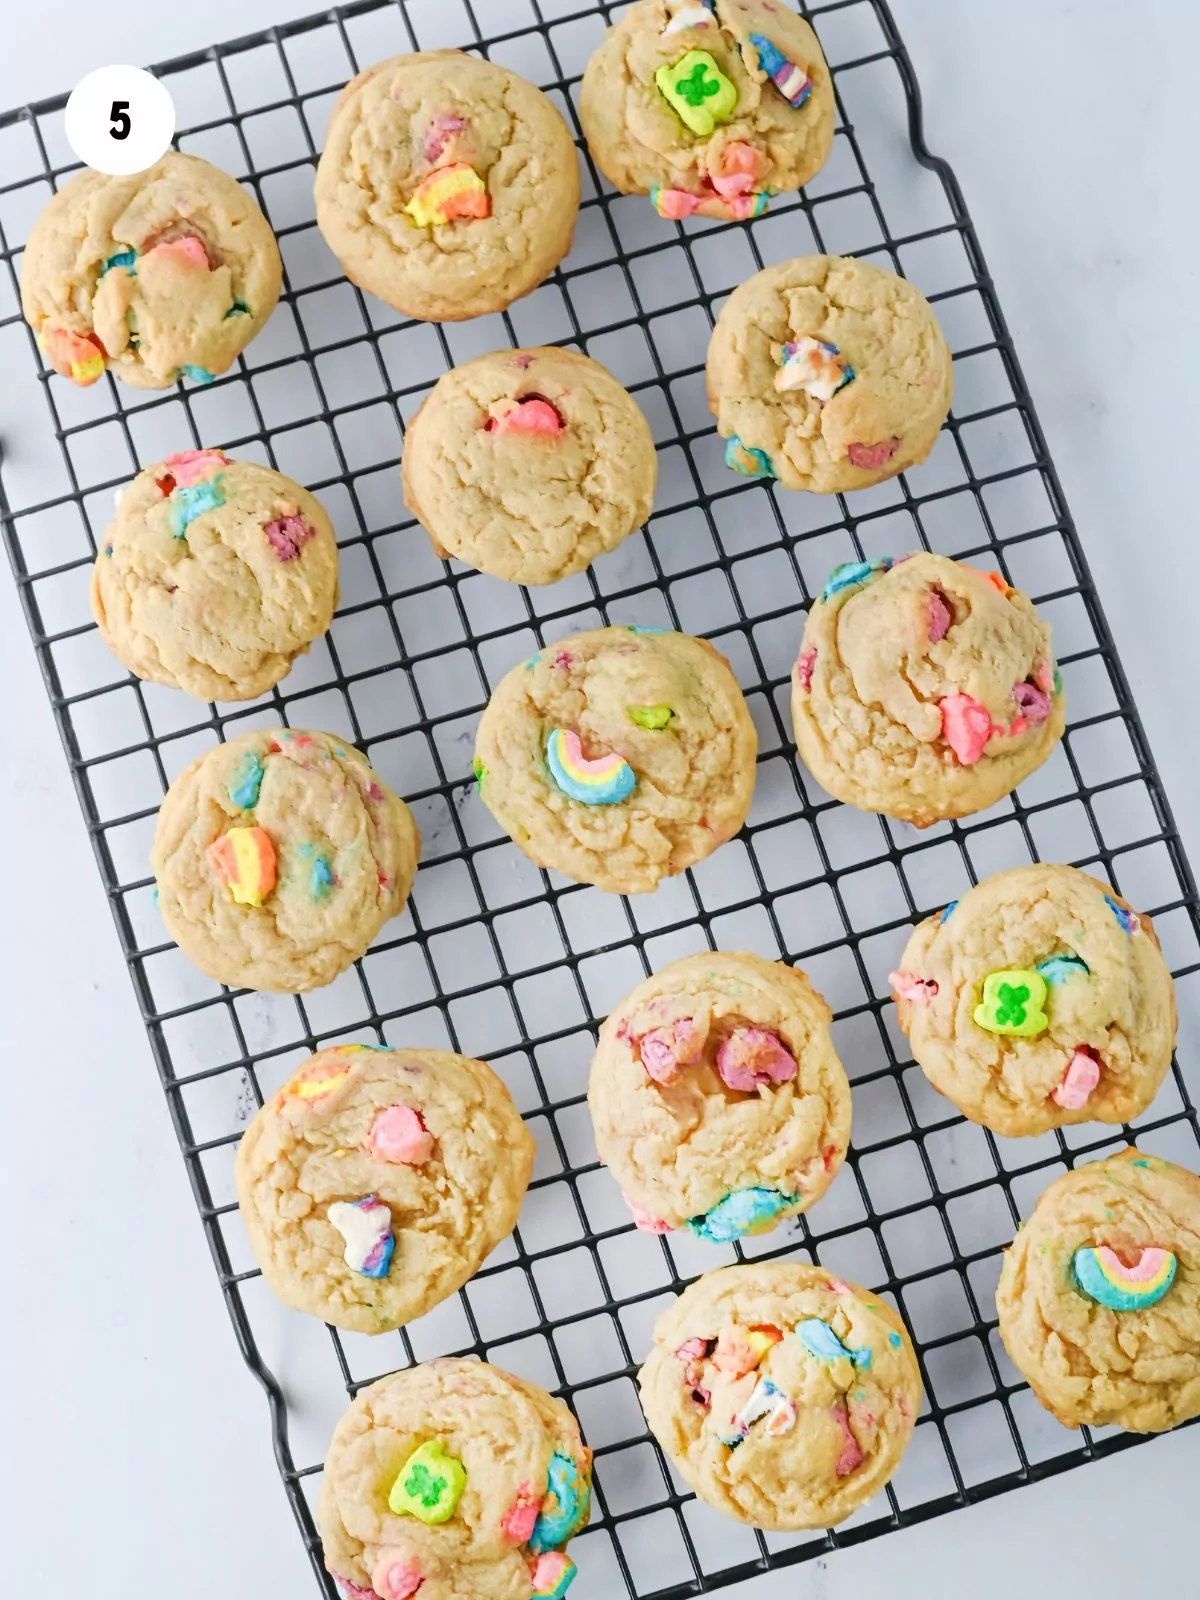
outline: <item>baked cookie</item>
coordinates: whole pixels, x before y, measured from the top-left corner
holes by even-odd
[[[422,1315],[468,1281],[494,1247],[512,1231],[532,1172],[535,1144],[501,1079],[483,1062],[436,1050],[393,1050],[352,1044],[323,1050],[308,1060],[279,1093],[265,1103],[242,1136],[236,1167],[238,1201],[254,1253],[271,1288],[284,1303],[345,1329],[371,1334],[393,1329]]]
[[[661,215],[678,220],[692,215],[739,220],[762,214],[772,194],[800,188],[822,168],[832,147],[835,113],[832,81],[818,42],[809,24],[785,5],[766,0],[643,0],[628,10],[589,60],[581,86],[580,115],[592,156],[604,175],[624,194],[648,193]]]
[[[408,807],[377,779],[364,755],[331,734],[277,728],[254,731],[211,749],[191,763],[172,784],[159,811],[151,859],[157,882],[158,906],[169,934],[203,973],[222,984],[279,992],[304,992],[328,983],[364,953],[385,922],[403,910],[417,865],[420,838]]]
[[[91,609],[107,646],[137,677],[182,689],[204,702],[252,699],[273,687],[329,625],[337,599],[338,551],[330,520],[317,499],[289,478],[253,462],[230,460],[221,450],[191,450],[146,467],[121,494],[92,574]]]
[[[251,195],[228,174],[199,157],[169,151],[152,168],[129,176],[109,176],[87,169],[60,189],[34,225],[22,260],[21,307],[50,366],[82,387],[95,382],[106,368],[131,386],[161,390],[182,377],[204,384],[225,371],[270,317],[281,288],[281,260],[272,229]]]
[[[824,1193],[841,1167],[850,1135],[851,1090],[829,1034],[830,1011],[803,972],[752,954],[701,953],[674,962],[638,986],[605,1021],[592,1064],[588,1097],[600,1158],[612,1171],[640,1228],[657,1233],[683,1227],[716,1243],[768,1231],[785,1218],[806,1210]]]
[[[314,188],[319,228],[350,279],[408,316],[442,322],[497,312],[538,285],[569,251],[579,202],[579,168],[572,137],[560,113],[542,92],[502,66],[450,49],[397,56],[361,73],[348,84],[333,110]]]
[[[1135,913],[1109,886],[1069,866],[1037,864],[998,873],[916,928],[891,979],[901,1025],[926,1076],[972,1120],[1006,1136],[1032,1135],[1085,1120],[1126,1123],[1147,1110],[1169,1068],[1177,1024],[1173,985],[1149,918]]]
[[[774,1532],[829,1527],[846,1519],[893,1477],[907,1446],[923,1396],[917,1361],[902,1319],[887,1303],[817,1267],[786,1260],[728,1267],[705,1273],[655,1322],[654,1347],[639,1375],[643,1405],[650,1428],[678,1471],[702,1501],[739,1521]]]
[[[453,556],[492,576],[527,585],[547,584],[581,571],[644,523],[651,510],[657,477],[657,455],[648,422],[631,396],[602,365],[581,354],[553,347],[489,353],[443,374],[408,427],[401,467],[405,502],[428,532],[439,556]]]
[[[630,626],[600,629],[556,641],[505,676],[492,695],[476,733],[475,772],[482,799],[506,832],[536,864],[615,893],[650,893],[660,881],[703,859],[741,828],[750,807],[756,772],[757,736],[748,708],[727,661],[708,642],[682,634]]]
[[[949,410],[953,392],[953,360],[929,304],[911,284],[888,270],[856,259],[814,255],[783,262],[757,273],[734,291],[721,310],[707,353],[707,388],[720,435],[727,440],[725,463],[745,476],[776,479],[785,487],[829,494],[867,487],[922,462],[930,452]]]
[[[792,677],[792,719],[799,753],[819,784],[840,801],[920,826],[984,810],[1004,797],[1047,760],[1065,728],[1065,697],[1052,653],[1050,627],[1040,619],[1028,597],[994,573],[984,573],[941,556],[920,552],[908,556],[847,563],[835,569],[809,611]]]
[[[363,1390],[338,1424],[327,1456],[316,1518],[327,1568],[348,1600],[408,1600],[419,1592],[423,1600],[560,1600],[576,1574],[566,1543],[588,1521],[592,1459],[569,1409],[534,1384],[476,1360],[439,1359],[391,1375]]]
[[[1009,1354],[1042,1404],[1067,1426],[1120,1426],[1134,1432],[1161,1432],[1200,1414],[1200,1178],[1183,1168],[1132,1148],[1064,1174],[1047,1189],[1006,1253],[997,1293],[999,1330]]]

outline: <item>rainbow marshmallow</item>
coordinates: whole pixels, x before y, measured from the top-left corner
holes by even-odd
[[[228,459],[224,452],[218,449],[205,450],[192,450],[167,456],[164,463],[178,488],[189,488],[218,474],[228,465]]]
[[[805,334],[796,340],[786,342],[781,348],[781,364],[775,374],[774,385],[777,392],[785,393],[799,388],[821,404],[826,403],[843,387],[855,378],[854,369],[835,345]]]
[[[312,1058],[294,1075],[280,1096],[280,1105],[289,1099],[297,1099],[311,1104],[323,1098],[337,1089],[352,1069],[353,1061],[336,1059],[344,1053],[342,1049],[323,1052]]]
[[[404,209],[419,227],[439,225],[456,219],[481,219],[491,215],[490,197],[483,181],[470,165],[460,162],[436,170],[423,180]]]
[[[259,908],[275,887],[277,874],[276,855],[272,841],[264,829],[258,826],[233,828],[211,846],[210,857],[224,881],[231,897],[238,904]]]
[[[547,741],[546,758],[551,777],[558,789],[572,799],[589,805],[607,805],[620,803],[631,794],[637,783],[636,775],[630,765],[615,752],[591,760],[583,755],[579,734],[563,729],[553,729]]]
[[[802,107],[812,93],[812,83],[802,68],[789,61],[775,45],[761,34],[751,33],[748,40],[757,52],[761,69],[766,72],[783,98],[795,109]]]
[[[327,1218],[345,1240],[344,1260],[352,1270],[366,1277],[380,1279],[387,1276],[395,1245],[391,1213],[388,1205],[372,1192],[353,1202],[334,1202],[328,1207]]]
[[[82,334],[61,325],[46,325],[37,336],[37,343],[56,372],[83,388],[96,382],[105,370],[107,357],[96,336]]]
[[[767,454],[759,448],[745,445],[737,434],[728,438],[724,454],[725,466],[749,478],[766,478],[775,479],[777,475]]]
[[[1174,1253],[1159,1247],[1142,1248],[1134,1265],[1127,1266],[1109,1246],[1101,1245],[1096,1247],[1083,1247],[1076,1251],[1073,1261],[1075,1281],[1083,1294],[1108,1309],[1119,1311],[1140,1310],[1155,1304],[1166,1295],[1175,1278],[1177,1262]]]
[[[564,1552],[557,1551],[544,1554],[539,1558],[532,1574],[533,1590],[531,1600],[562,1600],[577,1575],[577,1567]]]

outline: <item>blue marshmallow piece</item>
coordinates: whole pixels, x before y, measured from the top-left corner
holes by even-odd
[[[578,1466],[573,1458],[556,1451],[549,1464],[547,1499],[552,1496],[557,1506],[548,1511],[544,1501],[528,1543],[529,1551],[539,1555],[560,1547],[572,1536],[584,1519],[590,1499],[590,1486],[581,1483]]]
[[[706,1213],[688,1220],[687,1227],[694,1234],[715,1243],[726,1243],[768,1227],[774,1220],[794,1206],[797,1197],[764,1186],[733,1191]]]

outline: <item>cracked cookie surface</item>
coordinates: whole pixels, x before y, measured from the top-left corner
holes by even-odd
[[[599,1153],[645,1228],[690,1227],[705,1238],[763,1231],[815,1204],[841,1168],[850,1134],[851,1090],[829,1033],[830,1011],[802,972],[748,953],[701,953],[672,963],[638,986],[606,1019],[592,1064],[588,1096]]]
[[[409,426],[401,465],[405,502],[425,528],[439,554],[453,556],[488,574],[517,583],[544,585],[583,570],[597,557],[613,549],[649,517],[657,475],[657,458],[649,425],[632,397],[603,366],[581,354],[550,347],[492,353],[455,368],[441,377]]]
[[[350,81],[334,108],[315,184],[318,226],[351,280],[407,315],[433,321],[456,320],[498,311],[539,284],[569,250],[579,201],[579,167],[571,134],[554,104],[534,86],[498,65],[457,51],[416,52],[381,62]]]
[[[640,0],[612,27],[586,67],[580,94],[580,114],[592,156],[606,177],[624,194],[651,193],[661,214],[677,217],[695,214],[726,219],[758,215],[770,195],[799,188],[823,167],[832,146],[835,111],[832,83],[819,43],[809,24],[786,6],[755,0],[717,0],[715,8],[699,7],[694,0]],[[690,128],[661,90],[656,74],[701,51],[736,92],[736,101],[706,133]],[[771,48],[782,55],[811,87],[802,104],[792,105],[763,62],[774,63]],[[769,43],[767,52],[754,43],[754,36]]]
[[[224,372],[269,318],[281,290],[281,261],[274,234],[254,199],[229,175],[201,158],[172,151],[146,171],[128,176],[108,176],[87,169],[61,188],[34,225],[22,262],[22,309],[52,367],[83,386],[95,381],[106,367],[124,382],[137,387],[165,388],[184,375],[202,383]]]
[[[151,858],[158,886],[158,905],[168,932],[203,973],[221,983],[278,992],[304,992],[328,983],[363,953],[385,922],[403,909],[417,865],[420,838],[408,807],[376,777],[363,753],[330,734],[266,728],[219,745],[193,761],[172,784],[159,812]]]
[[[793,725],[800,755],[820,785],[843,802],[921,826],[978,812],[1000,800],[1049,757],[1065,726],[1065,698],[1052,654],[1050,631],[1027,597],[1000,578],[936,555],[921,553],[839,566],[810,608],[792,678]]]
[[[703,859],[742,827],[754,789],[757,736],[745,700],[726,659],[704,640],[662,630],[610,627],[561,639],[509,673],[494,690],[478,728],[475,752],[477,779],[483,801],[507,833],[536,864],[616,893],[650,892],[663,879]]]
[[[303,487],[271,469],[213,451],[188,451],[146,468],[123,490],[92,573],[92,610],[107,647],[138,677],[181,689],[205,702],[252,699],[274,686],[329,625],[337,598],[338,553],[332,526],[320,502]]]
[[[786,488],[828,493],[867,487],[923,461],[934,445],[953,398],[952,358],[929,303],[911,284],[886,269],[856,259],[812,255],[769,266],[739,286],[722,307],[707,353],[707,388],[720,435],[730,441],[726,462],[749,475],[775,477]]]
[[[236,1170],[239,1206],[257,1259],[271,1288],[284,1303],[346,1329],[369,1334],[387,1331],[417,1318],[463,1285],[513,1227],[531,1175],[535,1145],[502,1080],[485,1063],[442,1051],[341,1046],[311,1056],[283,1089],[266,1101],[242,1137]],[[369,1276],[345,1261],[347,1239],[331,1218],[331,1207],[355,1204],[372,1195],[386,1207],[376,1232],[390,1229],[394,1247],[382,1276]]]
[[[972,1120],[1008,1136],[1034,1135],[1059,1126],[1088,1121],[1126,1123],[1148,1109],[1169,1068],[1176,1030],[1174,989],[1150,919],[1134,912],[1109,886],[1069,866],[1037,864],[996,874],[914,929],[894,975],[899,1021],[926,1076]],[[1014,985],[1041,992],[1046,1026],[1028,1036],[994,1031],[994,1020],[983,1013],[986,978],[1001,973]]]
[[[1130,1147],[1119,1155],[1084,1165],[1051,1183],[1006,1253],[997,1293],[1000,1333],[1009,1354],[1043,1404],[1066,1426],[1120,1426],[1135,1432],[1162,1432],[1200,1413],[1200,1178],[1182,1167]],[[1170,1286],[1150,1304],[1118,1310],[1099,1302],[1080,1285],[1078,1254],[1107,1247],[1114,1277],[1138,1285],[1137,1262],[1151,1252],[1171,1259]]]
[[[882,1489],[901,1463],[921,1404],[922,1390],[916,1358],[904,1323],[888,1303],[816,1266],[780,1261],[728,1267],[704,1274],[655,1323],[653,1348],[639,1376],[643,1405],[651,1430],[686,1482],[706,1503],[736,1519],[764,1529],[782,1531],[834,1526]]]

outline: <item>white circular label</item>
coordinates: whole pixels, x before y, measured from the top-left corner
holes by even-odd
[[[132,65],[114,65],[96,69],[79,80],[65,107],[65,133],[72,150],[86,165],[106,175],[129,175],[152,166],[168,149],[175,130],[175,108],[167,88],[147,71]]]

